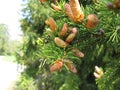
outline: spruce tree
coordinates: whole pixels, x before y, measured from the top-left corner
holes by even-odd
[[[38,0],[27,0],[27,1],[23,9],[23,14],[24,18],[21,21],[21,28],[24,33],[23,46],[17,56],[21,60],[20,62],[25,64],[27,67],[21,78],[21,82],[27,82],[23,86],[20,83],[19,87],[22,87],[22,90],[32,90],[28,88],[29,84],[35,85],[36,89],[34,90],[119,90],[120,88],[119,84],[120,82],[120,41],[120,0]],[[29,80],[30,78],[30,82],[28,84]],[[22,56],[21,54],[22,51]],[[27,81],[28,78],[28,82]]]

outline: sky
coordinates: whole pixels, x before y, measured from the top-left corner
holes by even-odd
[[[17,39],[18,41],[20,39],[19,35],[21,34],[20,27],[19,18],[20,20],[21,16],[20,13],[22,0],[0,0],[0,23],[3,23],[9,26],[8,27],[9,31],[8,29],[10,35],[10,39],[15,40]]]

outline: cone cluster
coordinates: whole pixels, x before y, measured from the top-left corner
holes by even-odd
[[[50,68],[50,71],[53,72],[57,71],[61,71],[61,70],[64,65],[73,73],[77,73],[77,70],[73,62],[69,59],[64,59],[66,60],[61,59],[57,59],[54,63]]]
[[[67,23],[66,22],[62,25],[61,30],[58,30],[58,27],[56,21],[55,22],[54,18],[51,17],[49,18],[45,21],[45,23],[51,30],[52,31],[58,34],[54,38],[54,42],[56,45],[57,46],[61,48],[68,48],[71,43],[75,38],[77,34],[78,31],[76,27],[72,27]],[[68,17],[69,19],[73,21],[73,22],[78,24],[80,22],[84,23],[83,22],[84,18],[84,14],[78,0],[70,0],[69,3],[65,3],[64,8],[65,13]],[[51,73],[52,72],[57,71],[61,71],[62,67],[65,65],[71,72],[76,73],[77,73],[77,69],[75,67],[74,63],[69,59],[57,59],[54,63],[50,68]],[[94,14],[90,14],[85,18],[87,18],[85,24],[86,28],[91,29],[96,27],[99,21],[98,17],[96,17],[98,16]],[[80,50],[76,48],[72,48],[71,51],[73,55],[79,57],[79,58],[83,58],[84,57],[84,53],[80,51]],[[53,2],[55,3],[51,3],[51,8],[56,11],[58,11],[56,12],[62,11],[62,10],[57,1]],[[102,75],[102,71],[98,72],[98,68],[96,66],[95,69],[97,69],[95,73],[94,71],[94,75],[96,78],[100,78]]]

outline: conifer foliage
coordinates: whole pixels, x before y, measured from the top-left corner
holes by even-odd
[[[21,19],[21,28],[24,33],[23,44],[20,49],[20,53],[16,56],[20,59],[20,63],[24,63],[27,67],[22,76],[20,81],[19,88],[23,88],[21,90],[33,90],[120,90],[119,82],[120,84],[120,25],[120,0],[29,0],[24,4],[23,13],[23,19]],[[32,87],[28,88],[30,84]]]

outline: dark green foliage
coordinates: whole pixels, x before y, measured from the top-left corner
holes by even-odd
[[[43,4],[42,4],[36,0],[35,1],[29,0],[28,1],[27,6],[23,8],[24,17],[21,21],[21,26],[24,33],[25,34],[24,39],[24,43],[22,48],[22,52],[25,54],[21,57],[21,62],[25,64],[28,67],[25,71],[22,78],[24,78],[24,74],[27,76],[32,78],[35,85],[38,89],[39,90],[119,90],[120,88],[119,84],[120,82],[120,56],[119,58],[120,52],[120,10],[112,10],[107,7],[108,0],[93,0],[94,2],[90,0],[81,0],[79,4],[83,4],[83,10],[85,14],[85,18],[83,22],[77,24],[70,20],[67,16],[64,11],[64,4],[69,1],[67,0],[59,0],[59,4],[62,9],[62,11],[57,12],[50,7],[50,3],[53,2],[52,0]],[[67,48],[61,48],[57,46],[54,42],[54,38],[59,36],[58,34],[62,27],[63,23],[68,23],[70,27],[75,27],[79,30],[75,38],[70,44]],[[58,59],[67,59],[69,58],[74,63],[77,69],[77,74],[74,74],[68,70],[65,65],[62,67],[61,71],[51,73],[50,70],[51,65]],[[96,27],[92,29],[87,29],[85,26],[87,16],[92,13],[93,13],[97,15],[99,19],[99,23],[98,23],[97,27]],[[44,21],[49,17],[53,17],[55,20],[57,24],[57,31],[55,32],[51,31],[48,26],[44,25]],[[96,66],[102,67],[104,73],[103,77],[99,79],[95,79],[94,75],[93,74],[95,65]],[[82,51],[85,55],[85,57],[84,58],[80,58],[73,55],[71,51],[72,48],[77,48]],[[64,40],[65,40],[68,34],[64,37],[59,37]],[[111,2],[114,0],[110,0]],[[23,82],[25,81],[24,79]]]
[[[24,18],[25,19],[23,19],[20,21],[21,23],[22,30],[27,33],[28,32],[34,32],[38,34],[42,34],[45,26],[45,23],[44,22],[48,16],[49,12],[48,9],[46,9],[45,10],[45,6],[47,8],[49,6],[46,6],[42,5],[37,1],[39,0],[35,0],[33,1],[29,0],[26,5],[25,3],[23,6],[26,7],[22,10]]]

